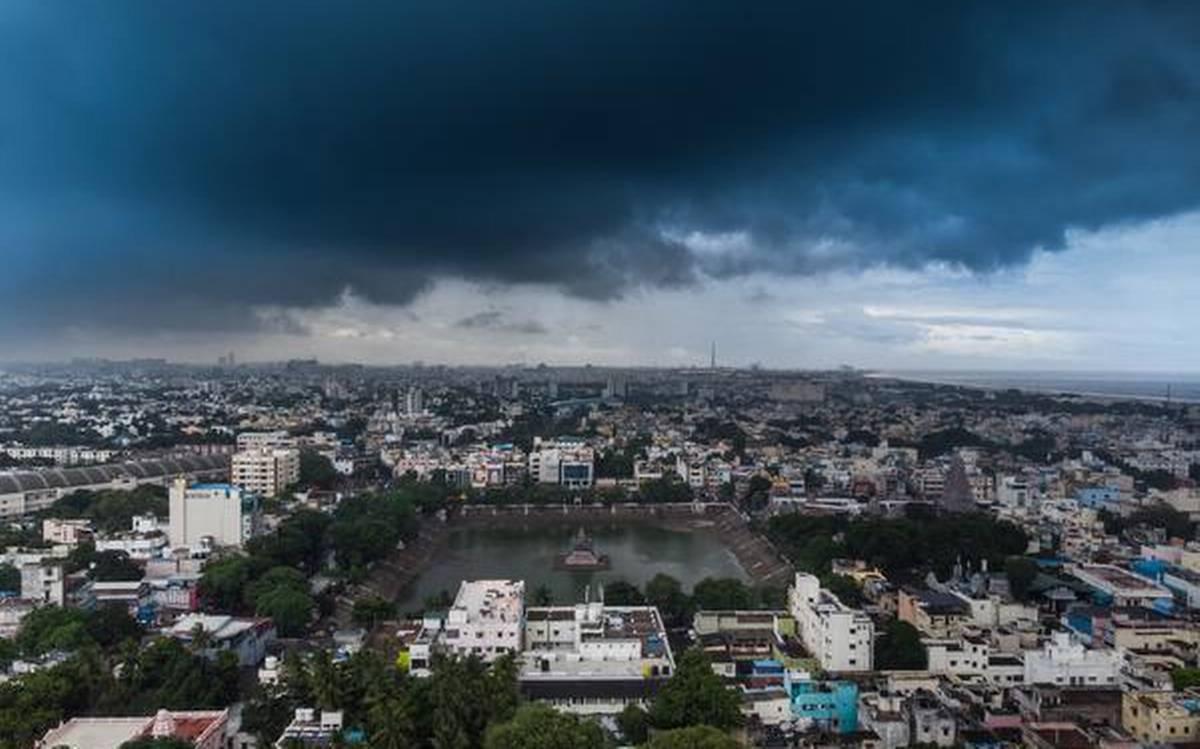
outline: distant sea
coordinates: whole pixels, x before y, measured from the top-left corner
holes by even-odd
[[[1200,373],[1061,372],[1047,371],[983,371],[951,370],[945,371],[899,370],[878,372],[877,376],[892,377],[905,380],[991,389],[1016,389],[1035,392],[1062,393],[1119,398],[1151,400],[1165,400],[1169,396],[1172,401],[1187,402],[1200,402]]]

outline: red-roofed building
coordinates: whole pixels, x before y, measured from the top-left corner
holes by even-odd
[[[155,716],[120,718],[74,718],[47,732],[37,745],[41,749],[118,749],[125,742],[141,738],[176,738],[190,742],[198,749],[222,749],[225,743],[228,711],[175,711],[159,710]]]

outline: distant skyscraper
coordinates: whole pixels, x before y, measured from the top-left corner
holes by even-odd
[[[405,402],[406,406],[405,410],[408,415],[417,415],[423,413],[424,409],[424,403],[422,390],[418,387],[413,386],[407,392]]]
[[[711,345],[710,362],[710,368],[714,370],[716,369],[716,344],[714,340]]]

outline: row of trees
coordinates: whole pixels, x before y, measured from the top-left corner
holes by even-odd
[[[128,490],[75,491],[57,500],[48,511],[49,517],[62,518],[80,518],[90,520],[94,528],[101,532],[112,533],[129,530],[133,516],[149,514],[164,518],[168,512],[167,490],[161,486],[144,485]]]
[[[294,654],[284,660],[280,687],[260,690],[249,697],[243,716],[243,729],[258,736],[265,745],[276,739],[298,706],[344,711],[345,725],[362,729],[371,748],[434,747],[441,749],[606,749],[614,744],[598,723],[556,711],[542,705],[523,703],[517,688],[517,663],[510,655],[488,666],[476,658],[435,657],[430,679],[410,678],[375,651],[364,650],[341,662],[334,662],[327,651],[318,651],[306,657]],[[630,706],[617,721],[626,742],[662,749],[699,746],[720,749],[737,746],[725,732],[741,724],[740,700],[713,671],[703,652],[693,650],[681,654],[674,676],[660,690],[649,711]]]
[[[829,573],[833,558],[861,559],[881,569],[892,578],[901,580],[917,578],[930,570],[945,578],[958,561],[987,561],[997,570],[1009,556],[1024,554],[1028,538],[1019,526],[981,513],[941,514],[915,509],[902,518],[849,518],[838,516],[785,515],[772,518],[766,529],[769,537],[798,567],[820,575]]]

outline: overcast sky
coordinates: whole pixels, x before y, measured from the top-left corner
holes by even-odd
[[[0,360],[149,355],[208,362],[232,349],[242,361],[299,356],[363,362],[700,364],[715,339],[722,363],[809,367],[1200,370],[1193,324],[1200,310],[1200,7],[1193,3],[851,3],[564,2],[297,3],[12,0],[0,11]]]

